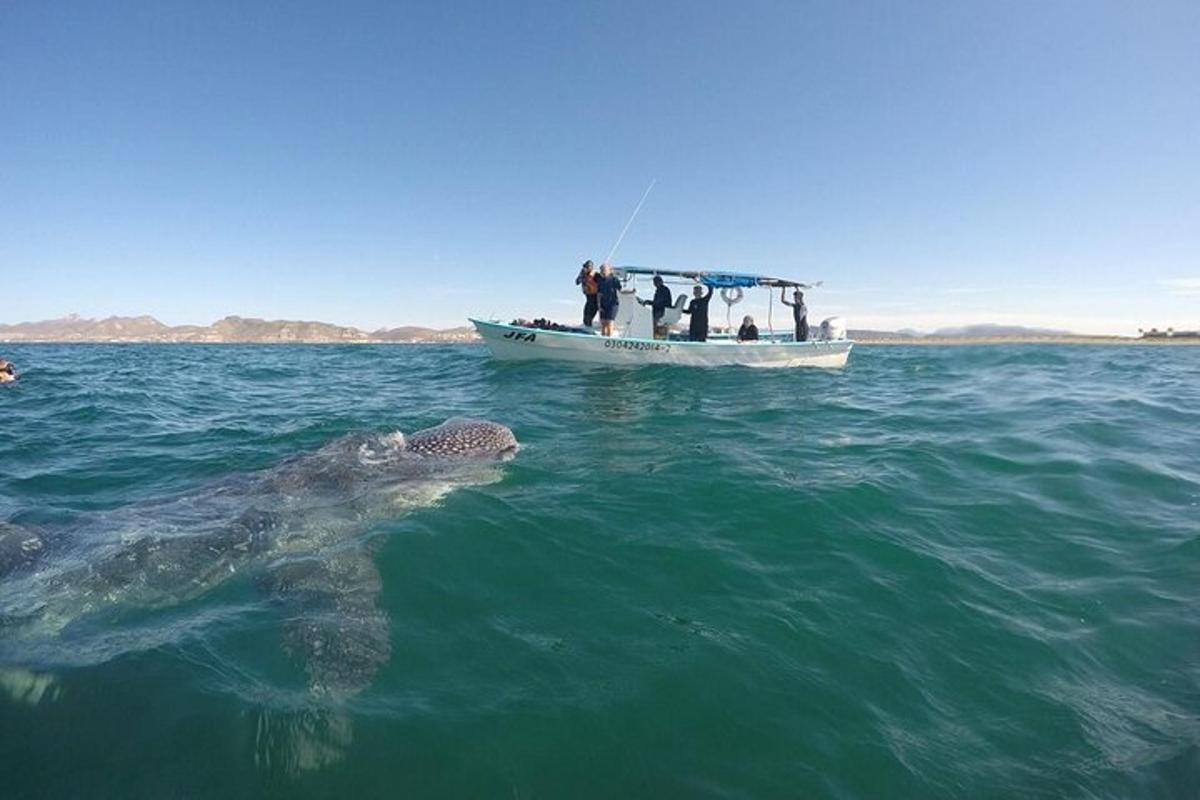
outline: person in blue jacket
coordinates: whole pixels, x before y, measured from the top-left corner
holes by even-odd
[[[605,262],[601,269],[601,274],[597,281],[597,292],[599,304],[599,314],[601,322],[601,335],[606,336],[613,336],[614,322],[619,305],[620,279],[613,274],[611,265]]]

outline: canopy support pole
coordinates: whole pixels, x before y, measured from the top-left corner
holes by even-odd
[[[773,320],[773,289],[769,288],[768,291],[768,327],[772,341],[774,339]]]

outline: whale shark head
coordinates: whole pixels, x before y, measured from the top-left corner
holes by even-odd
[[[508,460],[514,456],[519,446],[513,432],[505,425],[485,420],[457,417],[447,420],[439,425],[416,432],[405,438],[404,447],[406,452],[425,457],[461,458],[495,460]]]

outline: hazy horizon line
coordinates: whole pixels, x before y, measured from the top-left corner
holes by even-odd
[[[229,313],[206,322],[172,322],[152,313],[125,314],[115,313],[91,316],[74,311],[55,317],[9,321],[0,318],[0,326],[8,327],[75,320],[91,322],[100,322],[110,319],[126,319],[149,318],[169,328],[188,327],[209,327],[225,319],[257,320],[268,323],[308,323],[353,329],[368,333],[405,328],[422,328],[439,332],[470,327],[469,318],[465,317],[457,324],[417,322],[404,322],[390,325],[372,326],[296,316],[279,317],[238,313]],[[896,334],[928,335],[974,328],[999,328],[1018,329],[1032,333],[1078,336],[1133,336],[1133,333],[1105,333],[1083,332],[1051,323],[1025,322],[1021,323],[997,321],[994,317],[984,316],[975,321],[963,321],[929,327],[918,327],[897,322],[891,325],[867,324],[854,324],[852,319],[847,327],[851,329]],[[1167,330],[1170,326],[1160,326],[1158,330]],[[1143,327],[1147,331],[1156,326]],[[864,315],[868,320],[875,315]]]

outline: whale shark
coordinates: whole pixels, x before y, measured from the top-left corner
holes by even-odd
[[[62,531],[0,522],[0,664],[45,656],[36,643],[61,639],[74,628],[114,610],[155,609],[182,604],[208,593],[236,576],[245,575],[279,605],[284,650],[303,663],[311,693],[346,697],[364,689],[390,657],[389,622],[378,601],[383,583],[373,561],[369,531],[375,524],[433,504],[457,488],[490,484],[502,478],[502,465],[516,454],[519,446],[512,430],[496,422],[454,417],[437,426],[413,433],[351,434],[261,471],[235,475],[192,492],[97,514]]]

